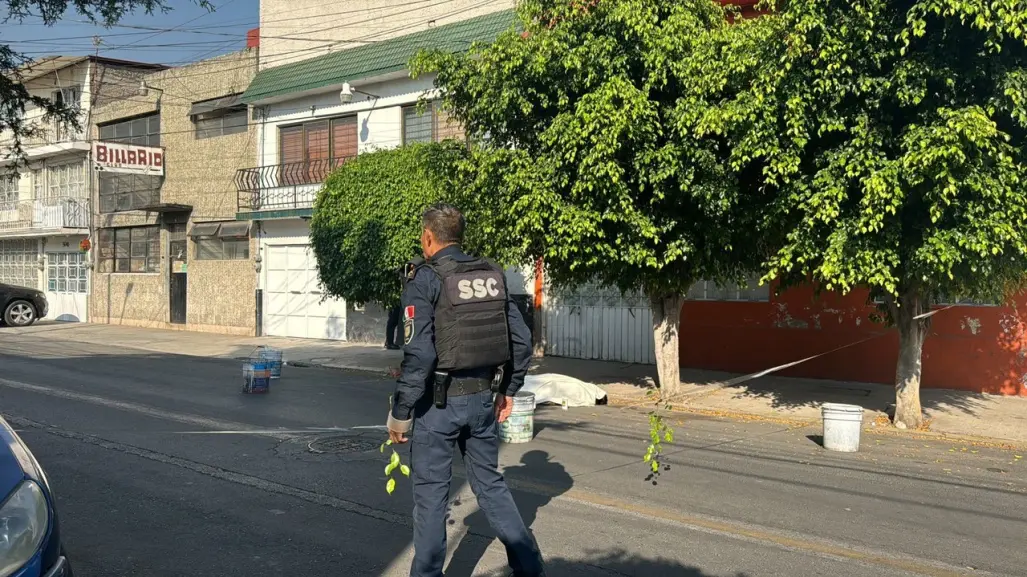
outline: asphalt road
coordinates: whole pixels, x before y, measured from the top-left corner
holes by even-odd
[[[392,382],[374,375],[289,367],[267,396],[242,395],[239,362],[108,348],[61,341],[41,333],[16,335],[0,331],[0,411],[23,436],[47,471],[56,492],[66,540],[78,576],[402,576],[410,563],[411,503],[406,479],[391,497],[384,490],[382,431],[371,427],[383,424]],[[867,435],[859,455],[826,454],[810,437],[818,432],[762,422],[743,423],[681,415],[667,470],[656,487],[647,482],[640,459],[647,430],[644,414],[606,406],[592,409],[540,410],[532,443],[504,446],[501,457],[516,497],[548,560],[550,575],[739,576],[1025,575],[1027,558],[1027,465],[1017,451],[887,435]],[[503,548],[493,540],[458,467],[455,475],[448,577],[505,575]]]

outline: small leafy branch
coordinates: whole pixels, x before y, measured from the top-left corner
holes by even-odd
[[[673,443],[673,429],[668,423],[662,411],[669,411],[672,407],[669,403],[665,402],[661,393],[651,389],[646,393],[648,397],[653,400],[653,409],[648,412],[650,429],[649,436],[649,443],[643,461],[647,463],[650,471],[645,480],[657,486],[659,477],[662,471],[669,470],[670,466],[663,463],[662,459],[663,451],[663,443]]]
[[[394,491],[396,486],[396,480],[392,477],[392,473],[398,468],[403,475],[409,477],[410,473],[410,467],[401,463],[401,458],[394,448],[393,448],[387,465],[385,469],[385,474],[387,478],[386,487],[387,493],[391,495]],[[384,453],[385,447],[393,445],[393,441],[390,439],[380,446],[380,453]],[[390,413],[393,406],[393,396],[389,395],[389,401]]]
[[[394,491],[396,486],[396,479],[392,477],[392,473],[398,468],[403,475],[409,477],[410,473],[410,467],[402,463],[399,455],[393,448],[388,463],[385,469],[385,473],[387,477],[386,488],[387,493],[391,495]],[[383,453],[385,448],[393,444],[391,439],[381,445],[380,452]]]

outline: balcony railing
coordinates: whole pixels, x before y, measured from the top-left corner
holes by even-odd
[[[88,200],[81,198],[47,198],[49,199],[26,200],[11,202],[0,202],[0,234],[28,233],[66,229],[87,229],[89,225],[89,217]]]
[[[331,172],[353,157],[334,158],[242,169],[237,171],[235,181],[238,192],[238,207],[240,211],[277,210],[303,208],[311,208],[318,192],[322,184]]]
[[[28,149],[71,142],[86,141],[85,133],[82,129],[77,131],[61,123],[53,122],[51,123],[39,123],[35,134],[23,138],[21,144],[23,148]],[[0,148],[9,147],[13,144],[13,137],[7,131],[0,139]]]

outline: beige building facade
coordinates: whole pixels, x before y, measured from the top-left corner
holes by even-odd
[[[78,126],[45,117],[43,109],[30,102],[26,106],[22,122],[34,132],[16,142],[11,131],[0,132],[0,282],[39,290],[45,292],[48,311],[32,311],[32,317],[23,317],[23,323],[42,319],[66,322],[88,322],[89,260],[81,245],[89,235],[91,211],[89,185],[89,127],[94,108],[125,96],[126,86],[136,86],[143,76],[162,70],[164,66],[89,56],[51,56],[38,59],[21,68],[14,78],[34,97],[65,104],[77,111]]]
[[[335,52],[408,35],[498,12],[512,10],[516,4],[515,0],[451,0],[424,2],[412,2],[408,0],[350,0],[342,3],[325,0],[260,0],[261,70],[314,58]]]
[[[129,96],[97,109],[93,116],[93,203],[96,208],[92,248],[92,294],[89,317],[93,322],[245,335],[255,334],[257,273],[259,269],[251,223],[236,221],[237,191],[234,182],[237,169],[251,164],[258,147],[258,129],[240,98],[257,71],[257,49],[249,49],[145,76]]]

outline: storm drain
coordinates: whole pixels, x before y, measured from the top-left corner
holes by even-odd
[[[346,454],[376,451],[380,448],[380,442],[364,438],[351,436],[328,436],[317,438],[308,444],[309,451],[316,454]]]

